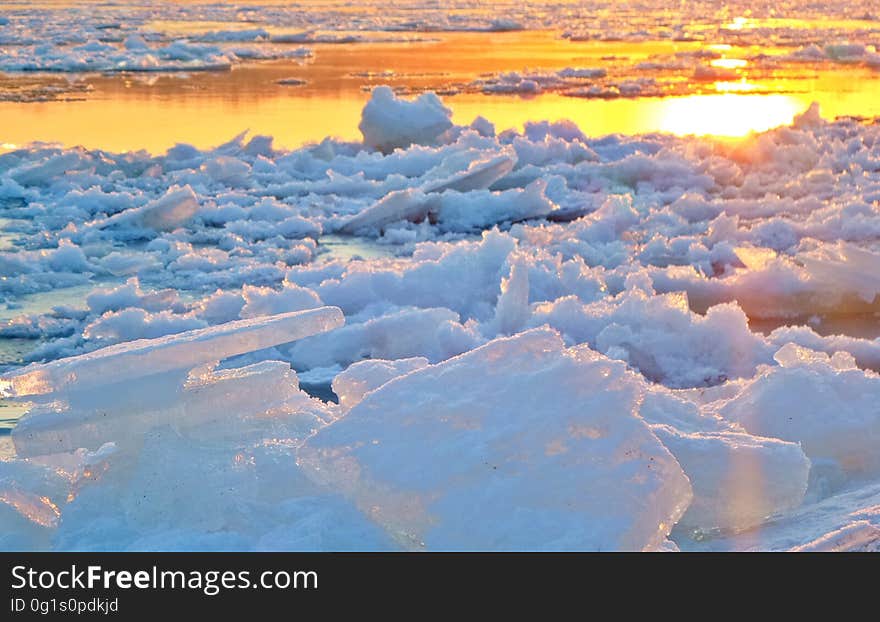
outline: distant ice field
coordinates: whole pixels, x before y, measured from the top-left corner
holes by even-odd
[[[784,124],[817,100],[828,117],[880,115],[878,89],[877,20],[869,2],[857,14],[840,7],[793,3],[766,14],[729,4],[723,13],[701,5],[681,13],[680,3],[656,2],[657,12],[620,9],[617,3],[547,3],[502,5],[504,18],[470,3],[384,5],[381,11],[369,3],[356,6],[330,2],[307,3],[309,10],[272,3],[257,6],[159,2],[120,6],[78,2],[39,5],[9,3],[0,30],[0,109],[4,122],[0,150],[37,140],[121,151],[145,148],[156,153],[183,141],[207,149],[246,129],[276,137],[277,144],[290,148],[329,136],[356,140],[358,117],[372,87],[388,83],[401,95],[431,90],[443,94],[460,124],[482,113],[500,128],[521,128],[526,121],[572,119],[588,134],[664,132],[738,136]]]

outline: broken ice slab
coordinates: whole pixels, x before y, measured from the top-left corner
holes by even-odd
[[[435,213],[431,213],[431,222],[436,222],[438,229],[444,232],[472,232],[487,229],[499,223],[514,223],[532,219],[545,218],[559,208],[546,194],[547,182],[542,179],[537,179],[525,187],[496,192],[485,190],[462,193],[451,191],[442,194],[439,207]]]
[[[442,179],[429,182],[420,187],[391,192],[374,204],[356,215],[341,228],[340,232],[352,234],[365,229],[378,228],[390,223],[407,220],[417,222],[427,217],[429,212],[438,210],[441,200],[439,194],[449,190],[461,193],[487,189],[495,182],[507,175],[515,167],[517,160],[515,152],[511,151],[485,160],[473,161],[467,169]]]
[[[70,482],[57,471],[29,461],[28,460],[0,460],[0,551],[45,549],[49,547],[49,535],[59,522],[60,514],[59,508],[68,497]]]
[[[17,373],[0,378],[0,395],[7,397],[21,397],[45,395],[72,387],[81,390],[175,370],[189,370],[211,362],[293,341],[342,326],[344,322],[342,311],[334,306],[236,321],[150,340],[139,340],[120,344],[79,356],[27,367]]]
[[[691,309],[701,314],[714,305],[735,300],[751,319],[830,317],[880,313],[880,254],[841,242],[837,246],[826,245],[817,250],[790,257],[743,247],[737,247],[736,254],[745,267],[728,277],[708,278],[699,276],[692,266],[673,266],[652,272],[655,290],[659,292],[687,290]]]
[[[303,439],[333,418],[325,407],[299,390],[297,377],[286,362],[266,361],[241,368],[218,370],[203,368],[194,371],[181,387],[178,376],[158,374],[105,386],[90,394],[91,401],[80,396],[78,402],[67,405],[51,404],[34,408],[19,421],[12,434],[18,457],[28,457],[74,451],[81,448],[93,450],[109,442],[123,449],[138,442],[152,429],[167,426],[181,434],[201,440],[246,439],[255,434],[266,433],[292,439]],[[140,393],[147,394],[134,399]]]
[[[188,223],[199,209],[198,197],[189,185],[181,187],[172,187],[163,196],[140,207],[129,209],[114,215],[99,225],[103,228],[108,226],[141,227],[158,231],[171,231]]]
[[[706,433],[686,433],[666,425],[653,425],[652,430],[678,461],[690,479],[694,494],[693,501],[677,526],[697,532],[712,532],[716,530],[745,530],[761,524],[770,517],[793,509],[803,501],[807,488],[811,464],[798,444],[736,432]]]
[[[110,456],[104,463],[95,466],[89,479],[78,485],[73,499],[61,507],[62,517],[51,539],[52,550],[332,550],[390,550],[394,546],[377,526],[338,496],[323,494],[296,467],[295,446],[285,438],[261,438],[251,443],[199,442],[163,426],[145,435],[137,453]]]
[[[409,189],[390,193],[352,218],[340,228],[341,232],[349,234],[379,230],[392,223],[404,221],[419,222],[427,218],[443,232],[473,232],[506,222],[510,223],[549,216],[559,209],[546,195],[547,184],[543,179],[537,179],[524,188],[518,188],[497,192],[486,190],[477,190],[466,192],[447,190],[441,193],[426,193],[417,189]]]
[[[428,183],[421,187],[421,191],[427,193],[442,192],[446,190],[454,190],[458,192],[465,192],[489,188],[492,184],[505,176],[512,171],[517,161],[516,153],[512,151],[486,160],[475,161],[464,171],[438,181]]]
[[[793,344],[784,346],[776,355],[779,366],[761,368],[756,376],[745,384],[740,393],[720,406],[718,413],[727,420],[738,423],[749,433],[799,443],[813,464],[824,463],[839,478],[877,477],[880,472],[880,407],[880,376],[857,368],[852,358],[844,355],[829,356],[824,353],[815,353]]]
[[[657,437],[676,458],[690,480],[693,490],[693,501],[676,527],[697,534],[715,533],[719,531],[739,532],[764,523],[770,517],[783,513],[800,505],[807,489],[811,464],[799,444],[745,434],[735,425],[722,419],[711,408],[702,412],[697,404],[676,393],[656,386],[646,392],[639,411]]]
[[[46,185],[53,179],[68,172],[85,168],[89,165],[89,158],[80,151],[70,151],[63,153],[58,153],[45,160],[33,164],[26,163],[10,171],[10,177],[20,184],[27,186],[33,186]]]
[[[447,361],[395,378],[368,394],[342,418],[319,431],[299,449],[299,463],[313,479],[344,495],[407,548],[435,550],[640,550],[659,547],[691,501],[691,486],[680,465],[635,413],[642,383],[623,365],[586,348],[565,349],[560,335],[548,329],[537,329],[495,341]]]
[[[375,203],[354,216],[339,229],[341,233],[351,234],[370,229],[379,229],[385,225],[395,222],[404,221],[418,222],[425,219],[432,205],[440,204],[440,194],[432,194],[428,195],[417,189],[410,189],[391,192]]]
[[[811,279],[824,283],[833,290],[842,290],[848,293],[853,293],[866,303],[871,304],[880,293],[880,255],[845,243],[840,243],[837,248],[836,256],[817,257],[808,255],[801,255],[797,257],[810,274]]]
[[[340,374],[336,375],[332,381],[332,389],[339,399],[339,403],[342,408],[348,410],[361,401],[366,394],[376,389],[395,378],[430,365],[428,359],[423,357],[412,357],[393,360],[373,359],[360,361],[353,364]]]

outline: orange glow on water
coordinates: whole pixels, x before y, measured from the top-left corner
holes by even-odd
[[[564,41],[555,32],[535,31],[494,35],[482,33],[431,33],[432,41],[346,45],[314,44],[315,58],[304,64],[282,61],[238,66],[231,71],[195,73],[188,76],[153,75],[88,76],[93,91],[77,95],[82,101],[35,103],[0,102],[0,151],[16,148],[35,140],[119,151],[145,149],[159,153],[181,141],[205,149],[219,144],[245,130],[274,136],[279,147],[293,147],[329,136],[358,141],[357,124],[370,87],[382,83],[414,92],[429,88],[443,93],[444,85],[470,82],[485,72],[532,71],[554,72],[566,67],[606,67],[614,79],[629,79],[612,58],[626,58],[626,64],[663,55],[711,50],[723,56],[708,62],[720,72],[732,72],[740,77],[700,83],[701,94],[684,97],[586,99],[548,92],[537,96],[491,95],[454,89],[443,100],[453,110],[455,123],[467,124],[480,114],[493,122],[498,130],[521,127],[525,121],[572,119],[589,136],[654,132],[738,136],[787,123],[816,99],[827,118],[845,114],[880,115],[880,98],[876,98],[878,73],[863,67],[798,70],[798,75],[757,73],[745,59],[761,50],[695,42]],[[289,78],[306,81],[305,86],[282,85]]]
[[[742,80],[737,82],[733,81],[723,81],[715,82],[714,85],[715,90],[719,93],[750,93],[760,90],[758,85]]]
[[[769,95],[749,97],[731,94],[705,96],[701,95],[665,100],[659,126],[664,131],[681,135],[693,134],[700,135],[715,135],[725,137],[737,137],[791,123],[795,115],[803,110],[797,99],[784,95]]]
[[[738,69],[746,67],[748,63],[746,60],[734,58],[719,58],[721,59],[716,59],[710,62],[710,65],[714,67],[728,69]]]

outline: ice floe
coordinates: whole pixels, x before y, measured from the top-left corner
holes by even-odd
[[[309,476],[338,489],[383,526],[406,548],[451,549],[645,549],[658,547],[691,499],[690,485],[677,463],[635,414],[633,386],[622,368],[586,349],[563,351],[561,341],[550,331],[535,331],[496,341],[441,364],[412,372],[369,394],[341,420],[310,439],[299,454]],[[559,412],[552,406],[559,395],[566,394],[571,407]],[[479,372],[480,384],[471,380]]]
[[[291,151],[276,148],[269,137],[240,135],[210,151],[179,144],[163,154],[111,152],[35,144],[0,154],[2,337],[30,343],[22,358],[2,360],[3,395],[31,405],[11,433],[16,455],[0,462],[0,544],[3,548],[368,549],[655,549],[746,548],[869,549],[876,546],[880,436],[877,319],[880,303],[880,125],[853,119],[825,120],[814,107],[787,126],[732,141],[662,135],[589,137],[568,121],[497,130],[487,118],[457,126],[439,96],[399,99],[390,88],[377,88],[364,111],[362,142],[329,139]],[[119,43],[138,51],[157,42],[122,38]]]
[[[374,89],[371,99],[364,109],[359,128],[364,136],[364,145],[386,151],[391,151],[399,147],[407,147],[413,144],[435,144],[438,137],[452,127],[451,117],[452,111],[443,105],[437,96],[432,93],[423,94],[416,101],[410,102],[398,99],[389,87],[384,86]]]
[[[852,356],[844,352],[837,352],[830,356],[788,343],[775,354],[778,366],[766,368],[745,386],[739,395],[722,406],[718,413],[725,418],[738,423],[751,433],[779,438],[800,443],[808,457],[815,462],[823,461],[827,468],[852,476],[876,476],[880,467],[876,450],[880,428],[880,414],[877,410],[876,399],[880,375],[858,369]]]

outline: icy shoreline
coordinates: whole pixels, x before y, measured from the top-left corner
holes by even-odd
[[[440,98],[428,94],[411,103],[377,88],[362,117],[363,143],[324,142],[291,152],[277,151],[268,137],[239,138],[208,152],[181,144],[160,156],[35,146],[0,156],[0,198],[12,249],[0,252],[0,294],[12,309],[30,294],[109,279],[119,286],[94,289],[80,305],[22,316],[0,327],[1,337],[40,340],[25,363],[3,371],[4,393],[38,403],[12,433],[18,457],[0,462],[0,548],[118,549],[641,549],[679,548],[876,548],[880,434],[880,340],[820,334],[808,325],[778,328],[765,336],[749,329],[749,319],[809,318],[813,328],[834,317],[880,313],[880,125],[852,120],[823,121],[815,107],[787,126],[732,143],[661,135],[588,138],[570,123],[532,123],[522,132],[497,132],[487,119],[456,127]],[[394,256],[351,260],[321,255],[323,237],[352,233],[389,249]],[[332,383],[339,405],[314,399],[299,388],[300,377]],[[156,364],[168,340],[192,352],[176,368]]]

